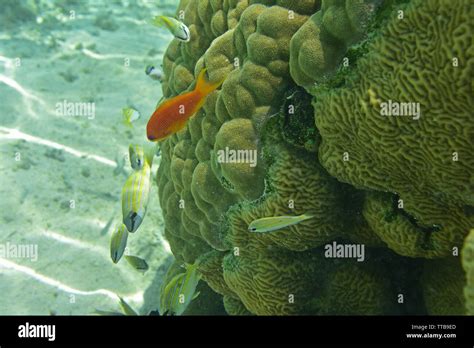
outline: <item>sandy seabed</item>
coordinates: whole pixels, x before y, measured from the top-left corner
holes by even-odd
[[[110,235],[121,218],[121,189],[131,169],[125,158],[130,143],[145,143],[145,125],[161,95],[161,85],[144,74],[146,64],[160,65],[164,51],[172,37],[165,31],[155,28],[146,22],[153,14],[173,14],[176,1],[41,1],[35,7],[7,0],[0,31],[0,243],[4,250],[24,247],[25,254],[2,253],[0,259],[0,314],[35,314],[44,315],[91,314],[96,309],[119,311],[117,294],[123,297],[143,315],[157,308],[161,279],[172,257],[162,235],[163,223],[157,195],[157,185],[153,183],[147,216],[137,232],[129,236],[129,253],[146,259],[150,268],[144,275],[136,271],[123,259],[115,266],[110,259]],[[66,103],[89,103],[94,106],[94,113],[72,114],[58,111],[58,105]],[[121,108],[132,104],[143,114],[131,129],[122,124]],[[160,161],[155,159],[153,176]],[[36,261],[34,255],[34,245],[37,251]]]

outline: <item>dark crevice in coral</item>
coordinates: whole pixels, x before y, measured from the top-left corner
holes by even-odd
[[[254,117],[259,121],[255,121],[254,127],[259,137],[259,143],[264,150],[264,158],[269,165],[273,160],[268,156],[270,151],[276,144],[281,143],[298,151],[302,150],[309,153],[313,153],[317,151],[319,140],[318,134],[314,120],[314,112],[312,104],[312,96],[306,92],[303,88],[296,86],[292,88],[288,89],[284,96],[282,103],[275,109],[270,109],[266,114],[259,117]]]
[[[403,209],[398,207],[398,203],[400,198],[396,193],[392,197],[392,206],[391,211],[388,211],[385,216],[385,221],[389,222],[391,221],[387,221],[387,216],[390,216],[394,219],[396,215],[402,216],[412,225],[423,234],[423,241],[420,246],[425,250],[433,250],[432,243],[431,234],[442,230],[442,227],[440,225],[434,224],[430,226],[424,226],[419,223],[417,219],[408,213]]]
[[[394,290],[396,296],[395,299],[397,303],[395,310],[396,315],[428,315],[423,299],[422,285],[420,285],[423,268],[424,259],[417,259],[402,257],[390,250],[386,250],[385,259],[380,262],[380,266],[387,270],[391,275],[391,286]],[[399,299],[399,295],[403,295],[403,303],[398,303]]]
[[[234,184],[233,186],[232,183],[223,176],[221,176],[220,179],[220,181],[223,187],[230,192],[234,192],[235,190]]]
[[[440,225],[434,224],[430,226],[424,226],[419,223],[417,219],[408,213],[403,209],[398,207],[398,202],[400,198],[398,194],[394,194],[392,198],[392,211],[396,214],[402,215],[405,218],[414,226],[419,230],[424,233],[430,233],[440,231],[442,227]]]
[[[311,152],[316,152],[318,144],[318,135],[314,120],[314,111],[312,105],[312,96],[306,92],[302,87],[295,87],[288,90],[280,109],[280,114],[278,118],[280,130],[283,140],[295,146]]]
[[[463,211],[465,216],[469,218],[473,216],[474,214],[474,206],[466,205],[464,206],[463,207]]]
[[[342,209],[346,214],[344,215],[356,217],[362,215],[362,209],[365,197],[364,191],[355,189],[354,187],[349,184],[338,182],[338,189],[340,190],[342,199]]]

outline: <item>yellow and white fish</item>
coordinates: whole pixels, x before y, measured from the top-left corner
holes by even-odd
[[[172,17],[164,16],[155,16],[150,23],[158,27],[165,26],[173,35],[177,39],[184,42],[190,42],[190,33],[189,29],[185,24],[178,20]]]
[[[126,107],[122,109],[123,121],[124,124],[129,127],[133,127],[132,123],[139,119],[141,116],[140,112],[132,107]]]
[[[151,186],[151,166],[146,159],[143,163],[143,167],[139,170],[133,171],[124,184],[122,191],[122,212],[123,222],[125,225],[129,232],[135,232],[142,222],[146,214],[149,198]]]
[[[139,257],[131,255],[125,255],[125,258],[132,267],[139,271],[146,272],[149,268],[149,267],[146,261],[143,259]]]
[[[297,216],[285,216],[267,217],[255,220],[251,222],[248,228],[249,232],[255,232],[259,233],[270,232],[284,228],[289,226],[294,225],[306,220],[313,218],[313,216],[304,214]]]
[[[132,169],[136,170],[137,171],[142,169],[145,161],[145,152],[142,146],[136,145],[131,144],[130,146],[129,144],[129,156],[130,162]]]
[[[129,156],[130,162],[132,169],[137,170],[141,170],[146,160],[151,168],[153,161],[154,157],[160,155],[160,149],[159,144],[150,144],[148,143],[143,146],[132,144],[129,145]]]
[[[162,82],[164,78],[163,72],[159,69],[158,69],[151,65],[148,65],[145,70],[146,73],[151,79]]]
[[[202,275],[198,271],[198,264],[196,263],[192,265],[186,264],[186,272],[176,275],[166,286],[161,294],[160,303],[160,314],[165,315],[181,315],[187,308],[193,299],[194,300],[200,294],[195,292]]]
[[[127,244],[128,234],[127,227],[122,223],[113,233],[111,239],[110,250],[111,254],[111,258],[114,263],[118,263],[124,253]]]

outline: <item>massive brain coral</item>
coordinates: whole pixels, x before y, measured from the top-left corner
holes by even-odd
[[[431,1],[411,1],[403,10],[403,19],[393,19],[373,41],[366,56],[358,60],[356,67],[344,86],[329,91],[316,88],[314,92],[315,122],[322,139],[318,154],[322,165],[337,179],[360,188],[396,193],[399,197],[404,210],[411,215],[419,226],[430,229],[427,244],[433,255],[446,256],[462,246],[464,235],[473,222],[471,208],[474,203],[474,159],[473,153],[474,125],[471,120],[474,107],[472,79],[474,64],[474,48],[469,38],[474,34],[469,1]],[[396,110],[393,104],[408,103],[414,108],[411,115],[387,115],[383,109]]]
[[[406,8],[404,21],[386,17],[386,13],[397,9],[392,0],[387,6],[376,0],[339,1],[241,0],[181,0],[178,11],[190,29],[192,39],[188,44],[174,40],[167,49],[163,64],[166,80],[162,85],[165,99],[193,88],[196,75],[205,67],[211,81],[225,80],[221,88],[210,95],[201,110],[191,118],[186,128],[161,143],[162,159],[157,175],[160,199],[165,221],[165,235],[178,262],[198,262],[203,279],[207,284],[205,301],[219,296],[227,313],[236,315],[329,314],[377,314],[422,313],[428,309],[415,304],[424,291],[412,281],[426,269],[421,262],[415,262],[401,275],[394,271],[401,264],[408,264],[407,257],[435,258],[445,256],[462,243],[463,232],[473,219],[467,208],[473,202],[463,189],[467,189],[466,169],[472,168],[465,154],[468,147],[466,140],[472,129],[458,127],[466,118],[466,78],[472,55],[465,43],[465,14],[460,12],[454,21],[440,20],[442,31],[419,23],[416,31],[408,35],[408,26],[427,19],[415,9],[446,16],[450,4],[438,3],[442,9],[415,0]],[[378,117],[373,107],[373,99],[390,99],[411,98],[422,103],[423,116],[418,122]],[[264,216],[310,214],[313,219],[267,234],[250,233],[247,228],[251,221]],[[457,54],[461,66],[455,71],[449,68],[441,52],[427,69],[427,59],[415,63],[420,48],[430,49],[427,34],[440,35],[441,51]],[[365,246],[365,260],[329,258],[325,253],[326,246],[334,242],[342,245],[356,243]],[[444,144],[460,154],[460,161],[439,164],[439,147]],[[344,55],[358,44],[357,64],[340,73],[339,65]],[[440,110],[431,101],[444,95],[454,99]],[[245,157],[243,162],[233,162],[228,155],[233,151]],[[402,291],[411,300],[401,306],[396,300]],[[437,80],[437,85],[425,85],[420,76]],[[447,32],[453,21],[459,28],[450,36]],[[453,185],[442,179],[451,174],[456,178]],[[454,82],[461,89],[458,95],[451,94]],[[456,111],[460,121],[451,121],[448,115]],[[375,21],[384,13],[387,24]],[[400,64],[402,53],[407,55],[407,64]],[[436,302],[432,293],[425,306]],[[395,205],[401,197],[404,203],[402,209]],[[459,131],[461,136],[455,139],[448,136]],[[367,37],[368,28],[378,33]],[[335,76],[338,88],[330,85]]]

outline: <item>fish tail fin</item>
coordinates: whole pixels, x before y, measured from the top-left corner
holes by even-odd
[[[305,213],[306,214],[302,214],[301,217],[304,221],[305,220],[311,219],[315,216],[307,214]]]
[[[206,80],[206,74],[207,68],[203,68],[199,74],[197,80],[195,90],[200,92],[201,94],[206,95],[210,94],[212,92],[221,86],[222,83],[224,82],[225,78],[215,83],[211,83],[211,82]]]
[[[150,24],[155,25],[153,26],[161,27],[166,26],[166,23],[163,16],[155,16],[150,20]]]
[[[122,121],[123,125],[124,125],[130,128],[133,128],[133,126],[131,122],[130,121],[129,116],[129,112],[130,112],[129,108],[123,108],[122,110],[122,114],[123,118]]]

